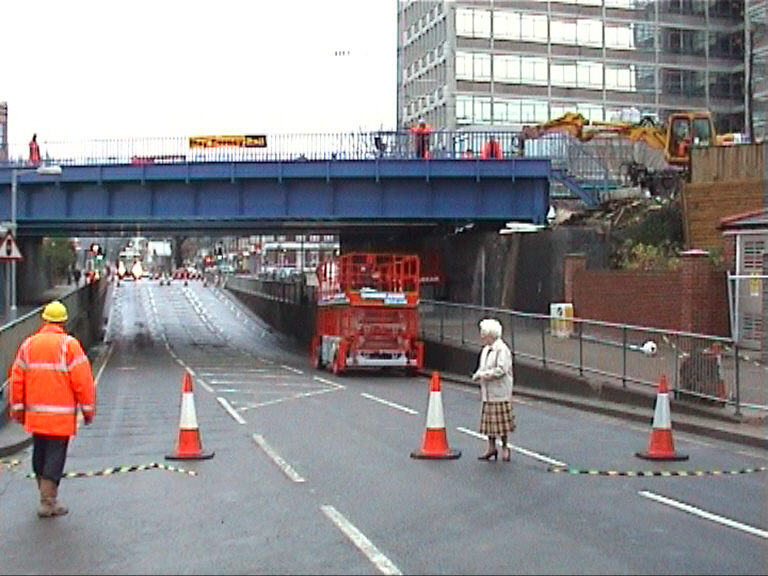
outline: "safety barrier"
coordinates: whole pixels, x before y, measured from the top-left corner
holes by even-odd
[[[670,388],[675,397],[714,408],[733,407],[735,414],[739,416],[744,408],[768,412],[764,399],[764,384],[768,376],[768,368],[743,357],[738,345],[729,338],[572,318],[568,320],[572,329],[565,335],[552,327],[555,316],[427,300],[422,300],[420,305],[422,338],[479,351],[478,322],[487,315],[497,318],[504,326],[504,337],[510,346],[515,359],[537,364],[544,368],[615,384],[625,388],[654,389],[663,373],[669,375]]]

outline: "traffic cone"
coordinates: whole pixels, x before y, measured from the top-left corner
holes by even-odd
[[[461,451],[451,450],[448,445],[442,404],[440,376],[438,372],[433,372],[430,383],[429,398],[426,427],[421,449],[411,452],[411,458],[428,459],[455,459],[460,457]]]
[[[668,460],[679,461],[688,459],[688,455],[683,455],[675,452],[672,432],[669,397],[666,376],[662,374],[659,384],[651,433],[647,452],[638,452],[635,456],[650,460]]]
[[[207,459],[214,457],[214,452],[203,452],[198,426],[194,401],[193,387],[191,375],[187,370],[182,383],[181,414],[175,453],[170,455],[166,455],[166,459],[173,460],[184,460]]]

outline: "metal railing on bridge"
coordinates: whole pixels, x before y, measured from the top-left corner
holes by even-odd
[[[176,137],[159,137],[65,141],[39,141],[42,162],[66,166],[145,165],[211,162],[255,162],[346,161],[399,159],[464,160],[481,160],[489,142],[496,141],[502,159],[530,158],[551,160],[558,173],[569,177],[567,182],[581,185],[590,192],[582,199],[591,200],[596,190],[606,190],[616,186],[620,176],[618,168],[611,165],[612,158],[604,158],[567,134],[551,134],[541,139],[525,141],[519,131],[489,129],[480,131],[432,131],[428,137],[428,152],[420,155],[416,135],[408,131],[388,131],[341,133]],[[0,167],[20,167],[28,165],[28,144],[9,144],[6,149],[0,148]],[[565,194],[580,194],[579,189],[570,184]]]

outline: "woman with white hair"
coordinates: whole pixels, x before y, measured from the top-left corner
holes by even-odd
[[[488,437],[488,449],[479,459],[484,460],[498,459],[498,452],[496,446],[496,437],[500,436],[502,451],[502,460],[510,461],[510,449],[507,445],[507,436],[517,428],[512,403],[513,377],[511,350],[502,339],[502,326],[499,321],[489,318],[481,320],[479,324],[480,338],[483,348],[480,355],[478,368],[472,376],[472,380],[480,383],[482,410],[479,432]]]

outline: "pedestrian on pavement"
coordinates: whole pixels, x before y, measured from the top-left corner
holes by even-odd
[[[497,319],[487,318],[480,321],[479,326],[480,341],[483,346],[480,356],[478,368],[471,379],[480,383],[482,406],[479,432],[487,436],[488,444],[486,452],[478,458],[482,460],[499,459],[496,445],[496,436],[500,437],[503,461],[510,461],[510,449],[507,444],[508,434],[516,430],[516,420],[512,404],[513,376],[512,356],[509,348],[502,338],[502,325]]]
[[[96,396],[91,364],[79,341],[65,332],[68,315],[67,308],[59,301],[52,301],[44,307],[42,314],[44,324],[39,331],[25,339],[18,351],[10,372],[10,416],[20,422],[33,437],[32,467],[37,480],[40,497],[37,513],[40,518],[66,515],[69,509],[58,501],[58,488],[63,472],[70,438],[76,434],[78,405],[82,413],[84,424],[89,425],[94,417]]]
[[[37,134],[35,133],[29,143],[29,161],[31,165],[35,166],[39,166],[41,162],[40,148],[37,142]]]

